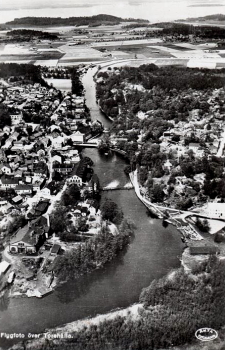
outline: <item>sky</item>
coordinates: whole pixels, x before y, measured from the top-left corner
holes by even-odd
[[[115,7],[117,2],[117,4],[122,3],[129,6],[156,3],[166,3],[173,2],[182,3],[188,6],[197,6],[212,7],[220,5],[225,7],[225,0],[172,0],[174,1],[166,0],[110,0],[88,0],[84,1],[80,0],[23,0],[8,0],[6,1],[0,1],[0,10],[6,10],[27,9],[50,8],[48,7],[57,8],[68,7],[72,8],[81,7],[104,6],[113,3]]]
[[[0,23],[4,23],[13,19],[30,16],[45,17],[60,17],[85,16],[90,16],[98,14],[108,14],[126,18],[130,17],[148,19],[153,22],[163,20],[184,19],[190,17],[206,16],[205,15],[221,13],[225,14],[225,0],[0,0]]]

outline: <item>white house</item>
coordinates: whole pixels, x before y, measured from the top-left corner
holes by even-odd
[[[61,164],[62,164],[62,157],[59,155],[54,155],[52,158],[52,162],[56,162],[55,161]]]
[[[64,142],[64,137],[59,136],[57,137],[52,140],[53,146],[55,149],[61,149]]]
[[[45,196],[50,196],[51,194],[51,192],[49,188],[46,187],[44,188],[40,191],[40,195]]]
[[[23,121],[23,117],[22,112],[18,114],[15,114],[11,115],[11,117],[12,125],[16,125],[22,122]]]
[[[84,143],[85,141],[85,134],[82,134],[82,133],[78,131],[74,133],[69,137],[71,138],[73,142]]]
[[[7,175],[10,175],[12,171],[10,166],[7,164],[3,164],[0,166],[0,170]]]
[[[169,160],[168,158],[167,161],[163,164],[163,168],[166,169],[168,169],[170,171],[173,166]]]
[[[18,195],[25,194],[32,194],[32,190],[33,190],[32,186],[28,185],[27,185],[21,184],[23,185],[19,185],[15,187],[15,191]]]
[[[200,158],[204,156],[205,152],[203,149],[201,149],[200,145],[197,143],[190,143],[189,146],[189,150],[192,150],[195,156]]]
[[[72,184],[76,184],[81,187],[82,185],[82,178],[77,175],[73,175],[67,178],[67,183]]]

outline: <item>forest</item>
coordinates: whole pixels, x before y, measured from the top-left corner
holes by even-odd
[[[154,280],[151,285],[143,290],[140,296],[140,302],[144,307],[139,309],[138,317],[133,317],[129,315],[125,317],[118,316],[111,320],[102,321],[98,324],[83,328],[78,332],[72,333],[73,338],[68,340],[63,339],[63,349],[85,350],[104,350],[108,349],[113,350],[127,350],[166,349],[183,344],[191,343],[198,348],[199,344],[196,343],[194,335],[197,329],[207,326],[217,330],[219,333],[225,322],[225,302],[224,298],[225,290],[225,262],[212,255],[209,259],[201,263],[189,273],[185,273],[182,268],[163,278],[158,281]],[[40,346],[39,350],[60,349],[62,345],[59,341],[51,341],[47,340],[44,345]],[[29,344],[29,350],[35,349],[34,345]],[[25,345],[22,349],[27,349]]]
[[[0,128],[2,129],[6,126],[11,126],[11,118],[8,107],[6,106],[2,103],[0,103]]]
[[[32,41],[33,39],[52,40],[56,40],[58,39],[58,35],[56,34],[42,31],[34,30],[22,29],[18,29],[16,30],[12,30],[6,34],[14,39],[14,40],[19,41]]]
[[[41,26],[68,26],[72,25],[73,26],[94,25],[97,23],[98,25],[105,24],[117,24],[121,22],[131,21],[140,22],[148,22],[147,20],[135,19],[126,19],[119,17],[103,14],[99,14],[101,15],[97,15],[89,17],[88,16],[82,17],[72,17],[68,18],[54,17],[31,17],[17,18],[12,21],[6,23],[9,25],[18,25]]]
[[[213,15],[207,15],[203,17],[197,17],[191,18],[187,18],[187,20],[182,20],[185,21],[189,21],[192,20],[190,21],[194,20],[192,21],[197,20],[195,21],[203,20],[201,21],[209,20],[222,21],[220,22],[225,21],[225,15],[223,14],[215,14]]]
[[[42,80],[40,68],[41,67],[30,64],[26,64],[8,63],[1,63],[0,66],[0,78],[9,78],[13,77],[14,79],[19,78],[23,81],[28,81],[32,83],[39,83],[45,86],[47,85],[43,79]]]
[[[80,75],[81,75],[79,71],[78,71],[76,67],[74,67],[69,69],[70,74],[72,83],[72,94],[74,94],[78,96],[82,96],[83,92],[83,85],[80,79]]]
[[[190,35],[194,35],[199,38],[204,39],[224,39],[225,34],[225,30],[223,27],[219,27],[207,25],[195,26],[190,24],[182,23],[166,22],[162,22],[164,23],[157,23],[151,26],[161,28],[163,28],[161,32],[159,33],[162,35],[174,35],[172,36],[181,35],[187,36]]]

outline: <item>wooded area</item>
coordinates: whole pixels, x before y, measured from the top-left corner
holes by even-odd
[[[144,304],[144,308],[139,310],[139,315],[136,317],[129,316],[125,317],[118,316],[111,320],[104,321],[98,324],[83,328],[78,332],[72,333],[73,338],[69,340],[63,340],[63,349],[85,350],[130,350],[165,349],[185,343],[191,343],[195,339],[194,335],[197,329],[204,327],[210,327],[219,331],[224,324],[225,320],[225,286],[224,282],[225,276],[225,264],[224,260],[220,260],[214,256],[202,263],[190,273],[185,273],[182,268],[172,274],[171,278],[165,277],[157,281],[153,281],[150,286],[142,291],[140,298],[140,302]],[[55,342],[46,340],[44,345],[39,347],[39,350],[60,349],[62,345],[59,341]],[[36,349],[29,344],[29,350]]]

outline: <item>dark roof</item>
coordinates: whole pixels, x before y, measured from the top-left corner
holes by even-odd
[[[72,175],[76,175],[81,178],[83,178],[84,173],[87,167],[87,164],[85,160],[84,161],[82,160],[77,164],[75,165],[71,174]]]
[[[47,208],[49,204],[46,202],[39,202],[35,209],[37,211],[44,212]]]
[[[15,177],[8,177],[4,175],[1,177],[1,180],[4,185],[5,184],[13,184],[17,185],[19,184],[19,180],[14,178]]]
[[[21,184],[22,185],[18,185],[15,187],[15,191],[20,190],[31,190],[31,192],[33,188],[31,188],[33,187],[29,185],[25,185]]]
[[[46,228],[45,229],[48,227],[48,221],[46,217],[42,216],[39,217],[31,222],[32,227]]]
[[[29,244],[33,246],[35,246],[37,242],[37,235],[33,234],[34,231],[27,225],[22,228],[19,229],[14,237],[11,239],[10,244],[12,244],[17,243],[21,241],[25,243]]]
[[[191,255],[206,254],[214,254],[219,253],[219,248],[218,248],[215,246],[192,246],[194,247],[190,247],[190,253]]]
[[[51,250],[51,253],[56,254],[58,253],[61,247],[60,245],[56,244],[54,244]]]

